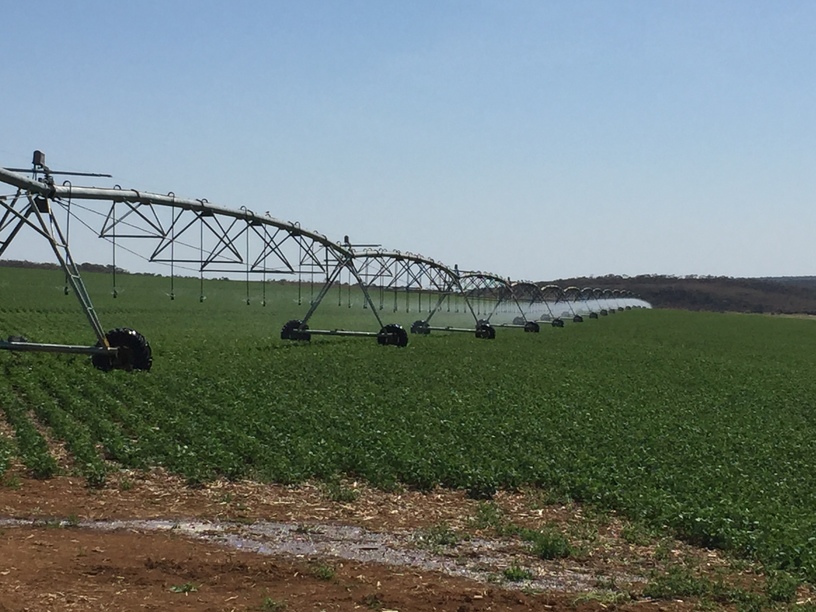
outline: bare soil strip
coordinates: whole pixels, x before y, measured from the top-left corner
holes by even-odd
[[[400,610],[453,610],[459,612],[483,610],[606,609],[692,609],[700,603],[694,597],[651,600],[641,594],[654,573],[681,566],[699,574],[715,575],[745,588],[761,589],[764,578],[748,563],[735,563],[716,552],[691,547],[666,537],[645,533],[619,517],[549,498],[542,491],[499,492],[490,503],[469,499],[459,490],[385,492],[345,481],[342,502],[325,485],[310,483],[291,487],[250,482],[213,482],[197,489],[162,471],[117,473],[103,489],[90,489],[81,478],[62,476],[43,481],[28,479],[16,468],[0,479],[0,562],[0,610]],[[571,542],[571,553],[563,558],[545,560],[532,552],[528,542],[498,529],[501,523],[528,529],[555,529]]]

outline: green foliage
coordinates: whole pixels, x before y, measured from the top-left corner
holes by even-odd
[[[361,603],[371,610],[382,610],[384,605],[381,595],[377,593],[373,594],[369,594],[363,597]]]
[[[80,473],[86,477],[89,486],[98,487],[104,485],[107,469],[98,453],[87,426],[74,415],[82,415],[83,398],[78,397],[60,381],[53,378],[51,373],[47,372],[37,377],[36,384],[21,388],[19,392],[31,404],[38,419],[44,425],[49,426],[54,434],[63,441],[76,460]]]
[[[554,526],[547,526],[538,530],[521,527],[506,520],[500,508],[491,502],[483,502],[477,507],[475,516],[469,524],[478,529],[493,529],[497,536],[515,536],[530,544],[531,553],[543,559],[551,559],[564,558],[573,554],[573,549],[567,537],[558,529]]]
[[[645,546],[651,544],[654,540],[660,536],[659,530],[639,522],[630,522],[624,526],[621,532],[621,537],[628,543],[639,546]]]
[[[444,522],[442,522],[417,530],[413,535],[413,539],[418,545],[428,548],[434,548],[452,546],[456,545],[461,539],[461,535]]]
[[[477,506],[475,515],[470,522],[473,527],[480,530],[489,529],[493,529],[500,533],[506,522],[504,514],[499,506],[491,502],[482,502]]]
[[[19,454],[21,458],[33,477],[44,479],[49,478],[57,472],[57,465],[56,461],[49,451],[45,440],[35,426],[22,403],[16,397],[8,397],[3,406],[6,418],[14,430]],[[0,382],[0,393],[3,386]]]
[[[356,500],[358,496],[358,492],[354,489],[345,485],[338,477],[334,476],[322,483],[322,490],[325,496],[332,501],[340,503],[350,503]]]
[[[543,559],[551,559],[564,558],[570,556],[572,551],[569,541],[566,536],[557,529],[553,527],[547,527],[540,530],[536,530],[522,529],[519,535],[522,539],[530,543],[531,547],[531,552],[535,555]]]
[[[14,490],[19,490],[22,484],[19,476],[15,474],[16,475],[8,475],[3,477],[2,481],[0,481],[0,486],[7,487]]]
[[[799,583],[798,579],[786,572],[778,571],[773,571],[768,574],[766,588],[767,595],[770,600],[776,602],[790,603],[794,601]]]
[[[287,606],[285,602],[280,600],[277,600],[267,595],[263,600],[261,604],[259,609],[264,612],[281,612],[286,609]]]
[[[328,581],[333,579],[336,575],[336,571],[334,567],[327,563],[314,563],[310,568],[311,574],[318,579]]]
[[[610,607],[614,609],[619,605],[627,602],[632,599],[630,593],[611,590],[600,590],[596,591],[589,591],[578,596],[575,600],[575,604],[598,603],[605,609]]]
[[[627,540],[641,543],[648,529],[664,527],[692,543],[726,549],[794,575],[816,580],[813,508],[816,504],[816,376],[816,327],[812,321],[758,316],[638,310],[534,334],[500,329],[495,341],[478,341],[469,334],[414,336],[403,351],[381,346],[369,339],[316,336],[309,345],[280,341],[280,325],[304,314],[308,291],[291,284],[268,283],[267,307],[246,303],[243,282],[206,281],[207,301],[199,303],[197,279],[176,279],[176,300],[168,300],[169,279],[120,275],[120,297],[112,299],[107,275],[83,275],[106,328],[128,325],[142,332],[153,345],[155,364],[150,373],[98,372],[81,356],[0,352],[2,411],[14,432],[13,450],[34,475],[49,478],[57,469],[38,426],[69,449],[76,467],[92,485],[104,484],[110,464],[131,468],[162,466],[196,484],[217,477],[295,483],[310,479],[326,482],[326,496],[347,503],[357,491],[342,484],[346,477],[386,488],[459,488],[475,498],[488,499],[499,489],[541,488],[543,502],[585,501],[600,509],[614,509],[644,526],[644,534],[628,533]],[[22,334],[34,340],[86,345],[95,342],[73,296],[63,297],[61,272],[1,268],[0,285],[11,287],[0,300],[0,334]],[[371,311],[349,306],[345,294],[318,309],[312,327],[377,330]],[[409,327],[418,305],[398,296],[385,298],[382,319]],[[9,445],[0,441],[0,469],[7,461]]]
[[[721,579],[712,579],[698,575],[691,567],[675,564],[660,572],[656,572],[644,588],[643,595],[650,598],[669,600],[674,599],[697,598],[701,608],[709,607],[719,609],[725,604],[733,604],[739,611],[752,612],[773,608],[780,602],[792,602],[798,582],[789,576],[779,577],[779,590],[775,591],[771,583],[776,579],[772,577],[768,584],[768,595],[726,585]]]
[[[513,582],[518,582],[526,580],[531,580],[534,576],[530,570],[517,565],[513,565],[503,570],[503,575],[506,580]]]
[[[9,467],[14,451],[12,442],[1,434],[0,435],[0,477],[4,474]]]
[[[695,596],[700,597],[710,593],[712,587],[708,581],[694,574],[692,570],[682,565],[672,565],[664,572],[656,574],[647,584],[642,593],[647,597],[658,599],[672,599]]]

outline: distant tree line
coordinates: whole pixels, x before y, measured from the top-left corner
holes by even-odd
[[[59,270],[60,266],[56,263],[48,262],[33,262],[25,260],[0,260],[0,267],[7,267],[52,270]],[[112,273],[114,270],[118,273],[128,273],[127,270],[108,264],[108,265],[85,262],[77,265],[78,269],[82,272],[93,272]]]
[[[692,275],[682,276],[651,274],[632,276],[610,274],[602,276],[564,278],[541,282],[538,284],[556,284],[563,288],[570,286],[626,289],[648,302],[655,308],[665,308],[727,312],[771,313],[786,314],[816,314],[816,277],[737,278],[721,276]],[[58,270],[59,264],[1,259],[0,266],[37,269]],[[81,272],[111,273],[115,270],[113,265],[84,262],[77,266]],[[115,272],[127,274],[127,270],[116,267]],[[161,276],[146,272],[146,276]],[[292,281],[280,280],[283,284]]]
[[[682,277],[668,275],[648,274],[635,276],[613,275],[559,279],[545,282],[564,287],[568,286],[609,288],[629,290],[655,307],[706,311],[794,314],[816,314],[816,277],[741,278],[691,275]]]

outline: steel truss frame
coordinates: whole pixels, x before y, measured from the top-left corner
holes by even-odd
[[[609,314],[608,305],[605,297],[604,296],[604,290],[600,288],[594,288],[593,291],[593,295],[598,306],[600,316],[606,316]],[[601,300],[604,300],[604,303],[602,304]]]
[[[462,298],[475,321],[475,334],[477,338],[488,339],[495,339],[495,327],[516,327],[525,328],[525,331],[539,331],[535,324],[525,327],[528,322],[524,311],[519,303],[513,290],[513,284],[510,280],[491,273],[479,271],[459,271],[457,267],[454,271],[457,294]],[[452,294],[441,295],[437,305],[426,319],[414,322],[411,329],[415,333],[427,334],[434,330],[473,333],[474,329],[470,329],[452,326],[434,327],[430,325],[430,320],[433,315]],[[513,324],[495,324],[490,321],[503,304],[508,304],[510,308],[519,312]],[[523,323],[517,323],[520,318]]]
[[[297,329],[305,331],[309,320],[343,272],[347,271],[363,293],[366,307],[370,309],[380,327],[379,333],[345,330],[310,330],[309,334],[282,332],[282,337],[304,339],[313,334],[375,336],[384,344],[407,344],[398,325],[385,325],[371,296],[371,287],[401,288],[408,292],[425,292],[437,302],[430,308],[428,320],[451,295],[461,295],[477,323],[478,318],[471,302],[479,286],[471,278],[482,278],[482,292],[486,286],[484,279],[499,278],[492,275],[465,276],[467,290],[463,290],[458,270],[417,254],[380,250],[355,251],[350,245],[332,241],[322,234],[304,229],[298,224],[279,220],[269,214],[259,215],[244,206],[237,210],[214,205],[205,199],[196,200],[120,188],[77,187],[68,182],[57,186],[50,175],[40,180],[0,168],[0,181],[19,189],[11,203],[3,198],[4,226],[19,218],[3,242],[3,251],[36,209],[34,201],[48,201],[40,207],[49,214],[47,219],[38,217],[37,226],[55,251],[100,343],[104,348],[107,340],[68,248],[68,242],[51,207],[62,209],[69,219],[83,210],[100,217],[98,236],[113,243],[114,294],[115,298],[116,248],[124,241],[137,240],[151,244],[147,261],[171,265],[171,299],[175,299],[174,282],[176,265],[195,264],[201,280],[199,301],[204,301],[204,273],[243,273],[249,282],[250,276],[284,275],[317,278],[322,285]],[[26,212],[19,213],[17,203],[31,200]],[[92,204],[105,201],[104,209]],[[6,348],[24,348],[18,344]]]
[[[431,259],[415,254],[406,252],[369,249],[358,251],[348,244],[343,258],[328,276],[303,319],[290,321],[283,328],[281,338],[293,340],[309,340],[312,334],[335,335],[375,335],[379,343],[404,346],[408,343],[407,332],[397,324],[384,325],[379,313],[384,309],[383,293],[391,291],[394,295],[394,312],[398,312],[397,293],[404,291],[407,299],[413,294],[418,294],[420,302],[423,292],[427,293],[430,313],[435,312],[448,296],[456,292],[458,281],[455,270]],[[344,270],[348,271],[363,294],[364,308],[370,309],[380,327],[380,332],[360,332],[336,329],[332,330],[319,330],[309,329],[308,322],[328,294],[333,285],[338,283]],[[380,293],[379,308],[372,295],[375,291]],[[430,306],[435,296],[436,302],[435,306]]]
[[[573,322],[582,322],[583,318],[577,315],[566,293],[558,285],[549,285],[541,286],[527,281],[514,283],[514,291],[520,298],[524,298],[527,304],[527,308],[531,310],[538,305],[542,305],[546,311],[546,316],[542,314],[539,321],[549,322],[554,327],[563,327],[564,323],[562,319],[553,312],[552,307],[556,305],[563,300],[566,304],[573,316]]]
[[[371,309],[381,327],[380,336],[386,328],[379,314],[385,307],[382,295],[387,292],[394,295],[393,313],[399,311],[397,294],[404,292],[406,297],[406,312],[410,312],[407,303],[409,296],[417,296],[421,313],[422,296],[427,295],[428,316],[413,322],[411,333],[425,335],[433,331],[443,331],[475,333],[478,338],[495,339],[495,331],[491,319],[503,304],[509,304],[516,309],[523,320],[523,324],[501,324],[500,327],[521,327],[529,331],[537,331],[537,325],[527,321],[524,311],[516,298],[509,280],[491,273],[479,272],[461,272],[456,265],[452,268],[440,262],[414,253],[379,249],[356,250],[349,247],[345,257],[327,278],[303,319],[288,322],[282,331],[282,338],[297,340],[308,340],[311,334],[346,335],[360,335],[364,333],[341,330],[313,330],[308,327],[309,320],[338,280],[343,270],[348,270],[355,279],[364,297],[364,307]],[[452,299],[460,299],[465,309],[473,318],[476,327],[432,326],[432,318],[447,304],[449,310]],[[378,291],[380,295],[379,307],[374,297]]]
[[[66,352],[97,354],[111,352],[107,339],[70,251],[64,234],[52,208],[52,200],[39,194],[19,190],[16,194],[9,197],[0,197],[0,210],[4,211],[0,219],[0,258],[4,254],[19,232],[26,227],[33,230],[47,241],[59,263],[66,274],[66,279],[77,296],[81,307],[99,343],[99,347],[88,347],[68,345],[50,345],[20,341],[0,340],[0,349],[12,348],[23,351],[34,351],[38,350],[53,352],[61,348]]]
[[[338,273],[349,259],[350,251],[321,234],[303,229],[297,224],[278,220],[267,214],[261,217],[245,207],[235,210],[211,204],[207,201],[177,198],[174,194],[163,195],[116,188],[77,187],[69,183],[56,185],[46,167],[35,167],[34,171],[45,169],[45,177],[40,180],[0,168],[0,182],[16,187],[17,194],[0,198],[0,256],[24,227],[31,227],[49,242],[98,340],[98,347],[82,347],[2,341],[0,349],[19,350],[39,350],[96,354],[119,355],[121,347],[110,347],[110,333],[105,334],[69,249],[67,236],[53,210],[62,209],[69,219],[83,209],[99,216],[102,220],[98,235],[113,243],[115,284],[117,240],[136,239],[153,242],[149,262],[169,263],[171,267],[171,299],[175,298],[173,286],[175,266],[193,263],[197,265],[201,280],[200,300],[204,301],[203,284],[205,272],[245,272],[248,282],[251,275],[300,275],[304,269],[326,278]],[[109,202],[105,213],[91,206],[87,202]],[[158,213],[163,209],[169,212],[169,217]],[[257,248],[250,254],[250,244]]]
[[[525,330],[535,332],[540,331],[540,323],[536,314],[537,306],[544,303],[540,287],[534,283],[529,281],[517,281],[511,284],[511,290],[523,313],[521,317],[516,317],[513,322],[516,325],[524,326]]]
[[[563,290],[562,294],[564,299],[570,307],[573,314],[573,322],[579,323],[584,321],[583,317],[579,311],[581,309],[576,309],[575,306],[578,303],[581,290],[577,287],[573,286],[569,286]]]
[[[590,319],[597,319],[599,315],[598,311],[600,307],[598,305],[596,300],[597,309],[593,310],[593,308],[589,301],[590,299],[594,299],[594,288],[589,287],[585,287],[580,289],[577,297],[578,301],[582,303],[584,308],[587,312]]]
[[[601,290],[601,299],[603,299],[607,307],[607,311],[611,314],[615,314],[619,308],[614,304],[615,296],[612,289],[607,288]]]
[[[506,289],[509,285],[508,281],[497,276],[483,273],[461,273],[456,265],[452,268],[440,262],[414,253],[379,249],[356,250],[350,247],[346,257],[327,279],[303,320],[288,322],[281,336],[290,339],[308,339],[309,334],[318,333],[336,335],[361,334],[342,330],[315,331],[308,328],[308,321],[332,287],[338,280],[343,270],[348,270],[355,279],[364,297],[364,307],[371,309],[381,327],[378,339],[389,326],[384,324],[378,312],[385,309],[383,297],[384,293],[394,293],[393,312],[399,311],[398,294],[404,292],[406,299],[406,313],[410,310],[407,304],[410,297],[416,296],[422,313],[422,296],[427,296],[428,316],[414,322],[411,327],[412,333],[425,335],[435,330],[476,333],[478,338],[495,338],[495,333],[490,324],[489,319],[503,300],[507,299],[508,291],[495,292],[494,284]],[[466,312],[470,313],[475,323],[475,328],[463,328],[451,326],[433,327],[430,320],[454,298],[461,298]],[[484,301],[489,293],[497,302],[492,311],[482,320],[480,300]],[[373,295],[380,293],[380,302],[378,307]]]
[[[188,199],[128,189],[73,186],[69,181],[57,186],[41,152],[35,152],[32,177],[0,167],[0,181],[17,189],[15,194],[0,197],[0,257],[24,227],[32,229],[48,242],[66,276],[66,293],[70,284],[97,339],[97,346],[51,345],[9,340],[0,341],[0,349],[88,353],[115,367],[129,367],[126,347],[111,345],[111,332],[105,333],[69,249],[68,236],[54,210],[60,210],[67,222],[83,210],[99,218],[98,230],[83,221],[86,226],[113,244],[114,298],[117,294],[115,283],[117,246],[123,241],[138,240],[150,245],[148,261],[170,265],[170,299],[175,299],[174,283],[176,267],[195,266],[200,278],[200,301],[204,301],[204,273],[242,273],[247,279],[246,303],[250,304],[249,281],[251,277],[284,276],[297,277],[299,285],[305,276],[321,285],[317,296],[310,296],[309,307],[303,319],[285,323],[280,337],[293,340],[307,340],[313,335],[375,336],[381,344],[407,345],[407,333],[397,324],[384,324],[379,312],[385,308],[371,297],[373,292],[400,291],[413,295],[428,296],[428,316],[412,324],[411,332],[425,334],[433,330],[474,332],[473,328],[431,327],[431,320],[445,303],[457,298],[473,316],[477,338],[496,337],[491,320],[503,304],[519,312],[513,323],[496,325],[503,327],[522,327],[527,331],[538,331],[538,323],[529,320],[521,302],[544,303],[555,326],[557,320],[548,303],[565,299],[577,320],[571,301],[590,299],[586,289],[571,292],[571,300],[555,285],[540,288],[529,282],[511,283],[509,279],[485,272],[464,272],[415,253],[376,249],[356,250],[351,244],[332,241],[327,236],[265,214],[261,215],[244,206],[239,209],[224,208],[202,199]],[[344,271],[363,293],[364,307],[370,309],[379,327],[379,332],[344,330],[308,330],[308,322]],[[598,289],[590,293],[600,307],[601,298],[610,303],[616,296]],[[266,282],[261,303],[266,306]]]
[[[22,337],[10,337],[6,340],[0,340],[0,350],[10,350],[26,352],[58,352],[90,355],[97,367],[104,370],[117,369],[150,369],[152,359],[149,345],[142,336],[133,330],[124,328],[105,333],[99,319],[70,250],[67,237],[54,210],[54,206],[58,204],[56,191],[47,168],[41,161],[39,168],[45,172],[44,181],[37,181],[4,169],[0,169],[0,181],[18,188],[16,194],[0,196],[0,257],[4,254],[23,228],[29,228],[47,241],[66,276],[66,289],[70,285],[97,340],[96,345],[92,346],[31,342]],[[38,159],[44,160],[44,156],[35,152],[35,165]]]

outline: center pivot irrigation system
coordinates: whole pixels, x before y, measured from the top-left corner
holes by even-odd
[[[79,223],[112,244],[113,297],[117,297],[116,278],[116,249],[149,254],[143,259],[170,266],[170,299],[174,300],[177,270],[198,271],[201,302],[205,301],[205,273],[241,274],[247,282],[246,304],[250,304],[250,279],[263,280],[261,305],[265,307],[268,278],[289,278],[297,281],[298,304],[309,304],[304,317],[286,322],[279,333],[284,340],[307,341],[314,335],[374,337],[379,344],[406,347],[409,332],[399,323],[384,323],[382,313],[410,312],[410,303],[416,303],[425,316],[409,325],[411,333],[423,335],[436,331],[473,333],[477,338],[495,339],[495,327],[521,328],[526,332],[540,332],[540,321],[563,328],[563,315],[582,323],[584,313],[593,318],[619,310],[647,306],[629,292],[569,287],[565,291],[554,285],[541,287],[531,282],[514,282],[494,274],[461,270],[416,254],[351,244],[347,236],[342,243],[332,241],[324,235],[243,207],[237,210],[213,205],[205,199],[188,199],[119,188],[79,187],[66,180],[59,185],[54,177],[62,175],[111,178],[104,174],[53,171],[46,166],[44,153],[35,150],[31,169],[0,168],[0,183],[16,189],[0,197],[0,258],[25,227],[35,232],[48,243],[65,274],[65,293],[74,292],[97,340],[93,346],[36,343],[19,336],[0,341],[0,349],[88,354],[97,369],[149,370],[153,362],[150,345],[142,334],[125,326],[104,332],[69,247],[71,222]],[[351,287],[359,289],[363,307],[371,311],[379,331],[310,328],[309,321],[335,285],[347,287],[351,307]],[[473,328],[460,325],[434,325],[431,320],[440,312],[458,312],[473,320]],[[495,322],[497,314],[508,322]]]

